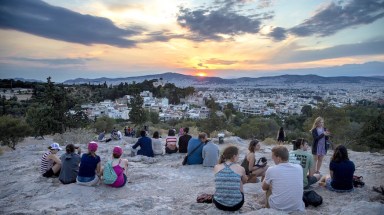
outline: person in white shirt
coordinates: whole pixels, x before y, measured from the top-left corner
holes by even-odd
[[[268,168],[266,172],[266,175],[262,185],[262,189],[266,191],[266,208],[272,208],[278,210],[287,212],[298,211],[305,211],[305,207],[304,203],[302,199],[303,195],[303,170],[301,166],[297,164],[293,164],[288,162],[289,154],[287,148],[283,146],[277,146],[272,149],[272,159],[276,165]]]

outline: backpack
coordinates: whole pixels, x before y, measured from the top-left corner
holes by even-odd
[[[315,207],[316,207],[322,204],[323,200],[321,196],[314,191],[312,190],[308,191],[304,191],[303,196],[303,200],[305,204],[305,207],[309,206],[307,205],[311,205]]]
[[[104,168],[103,173],[103,180],[104,184],[108,184],[109,185],[114,183],[117,179],[117,175],[112,166],[112,161],[108,161],[110,162],[107,162]]]
[[[354,187],[362,187],[366,184],[363,182],[363,176],[358,176],[354,175],[353,178],[353,183]]]

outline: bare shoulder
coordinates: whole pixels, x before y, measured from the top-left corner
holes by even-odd
[[[217,164],[216,166],[215,164],[214,171],[215,174],[224,168],[224,165],[222,164]]]
[[[232,166],[231,165],[232,170],[234,170],[237,174],[242,175],[246,174],[245,173],[245,171],[244,167],[240,166],[242,165],[236,164]]]

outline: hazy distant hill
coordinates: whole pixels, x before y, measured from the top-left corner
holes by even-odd
[[[98,84],[102,84],[105,82],[108,84],[116,85],[122,82],[132,83],[133,81],[137,82],[141,82],[145,80],[159,79],[162,78],[165,82],[174,83],[178,86],[189,86],[224,85],[228,84],[235,85],[273,85],[298,83],[319,84],[346,83],[357,84],[370,82],[371,83],[384,83],[384,76],[355,76],[349,75],[333,77],[324,77],[312,74],[370,74],[373,71],[383,71],[384,75],[384,62],[370,62],[363,64],[352,64],[332,67],[320,68],[299,69],[285,70],[279,72],[290,74],[294,73],[299,74],[310,74],[312,75],[284,75],[254,78],[246,77],[231,79],[225,79],[218,77],[201,77],[186,75],[175,73],[167,73],[132,77],[118,78],[108,78],[104,77],[95,79],[85,79],[81,78],[65,81],[64,84],[81,84],[85,83]]]

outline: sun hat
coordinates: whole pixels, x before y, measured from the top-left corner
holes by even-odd
[[[115,146],[113,150],[113,154],[120,155],[123,153],[123,149],[119,146]]]
[[[88,150],[91,151],[96,152],[98,148],[98,146],[97,142],[92,141],[88,143]]]
[[[51,144],[49,148],[52,150],[62,150],[62,149],[58,143],[55,142]]]

